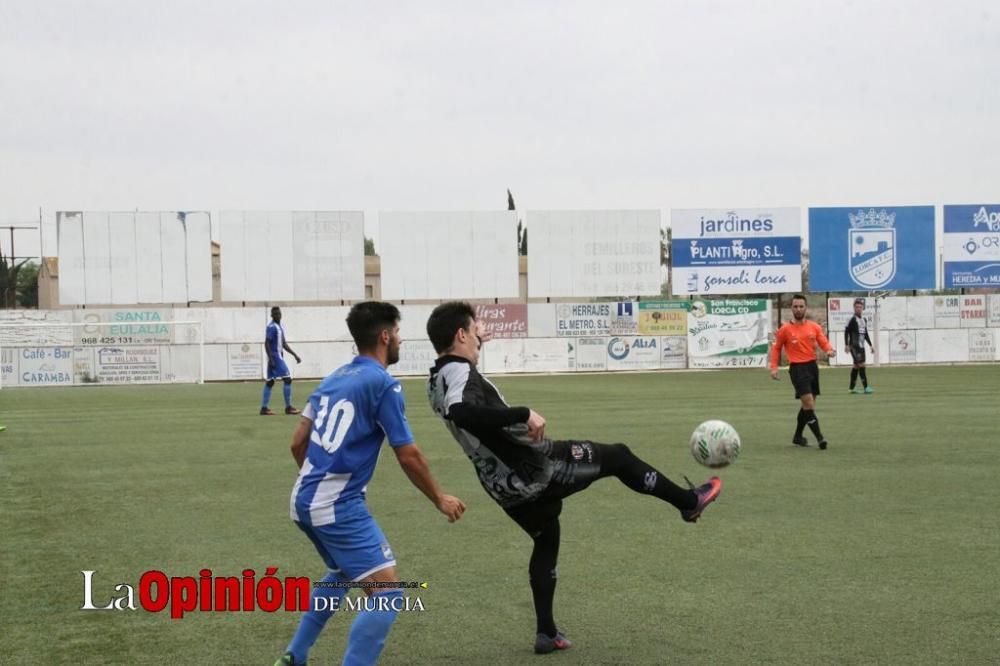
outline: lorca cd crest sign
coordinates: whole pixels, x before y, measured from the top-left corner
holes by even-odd
[[[826,291],[861,291],[915,289],[935,289],[937,259],[935,233],[935,207],[931,205],[909,206],[865,206],[809,208],[809,244],[812,254],[809,264],[809,290],[813,292]],[[966,234],[961,241],[969,240]]]
[[[890,213],[884,210],[877,212],[873,209],[866,211],[860,210],[856,213],[848,213],[851,226],[849,230],[849,264],[851,277],[860,286],[870,289],[879,288],[889,283],[896,274],[896,246],[895,213]]]

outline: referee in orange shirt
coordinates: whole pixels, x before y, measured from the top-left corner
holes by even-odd
[[[800,446],[808,446],[808,442],[802,433],[807,424],[816,437],[820,450],[826,450],[828,443],[821,433],[820,427],[815,412],[815,399],[820,393],[818,368],[815,348],[817,344],[831,357],[835,356],[835,351],[819,325],[811,320],[806,320],[807,301],[805,295],[797,294],[792,298],[791,308],[794,319],[779,327],[772,352],[770,365],[772,379],[778,380],[778,368],[783,348],[789,360],[789,375],[795,390],[795,397],[801,401],[801,408],[798,414],[793,444]]]

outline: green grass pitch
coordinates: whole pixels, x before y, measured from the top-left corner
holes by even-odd
[[[636,453],[678,482],[685,473],[698,483],[710,474],[689,455],[688,436],[699,421],[718,417],[734,424],[744,440],[741,460],[720,472],[725,485],[721,496],[696,525],[684,524],[672,508],[607,479],[565,502],[555,618],[576,645],[566,653],[537,658],[531,653],[534,625],[527,575],[530,540],[486,497],[458,446],[429,411],[420,380],[405,380],[411,426],[442,485],[469,505],[463,520],[451,526],[405,478],[391,455],[384,455],[369,490],[369,504],[396,551],[401,579],[429,582],[419,595],[427,610],[399,615],[382,657],[383,664],[471,664],[557,662],[561,664],[889,664],[994,663],[1000,650],[1000,469],[998,459],[1000,368],[989,366],[871,369],[874,396],[849,395],[847,370],[824,370],[817,413],[832,448],[796,448],[789,443],[797,409],[785,371],[776,383],[763,371],[496,378],[511,404],[528,404],[547,418],[550,437],[628,443]],[[288,519],[288,496],[296,473],[287,446],[295,418],[257,416],[260,384],[2,390],[0,398],[0,514],[0,663],[94,663],[270,664],[282,653],[299,620],[293,612],[193,612],[175,621],[165,612],[83,612],[83,570],[95,570],[94,601],[107,603],[119,582],[137,586],[141,573],[157,568],[172,576],[196,576],[203,567],[227,576],[278,566],[278,576],[321,576],[324,570],[312,547]],[[311,663],[339,663],[351,617],[344,611],[331,620],[311,656]],[[299,406],[316,382],[294,384]]]

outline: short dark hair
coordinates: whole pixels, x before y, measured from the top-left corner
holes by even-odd
[[[859,297],[854,300],[854,305],[860,304],[863,306],[865,305],[865,301],[863,298]]]
[[[346,319],[347,325],[359,351],[370,351],[376,348],[380,334],[384,330],[391,330],[401,318],[397,307],[389,303],[374,301],[366,301],[353,305]]]
[[[791,301],[797,300],[801,300],[807,304],[808,302],[805,295],[801,294],[796,294],[792,297]]]
[[[468,302],[460,301],[452,301],[441,304],[434,308],[427,322],[427,334],[436,352],[441,353],[452,347],[457,330],[467,328],[471,321],[475,319],[475,310]]]

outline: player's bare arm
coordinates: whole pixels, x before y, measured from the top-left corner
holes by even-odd
[[[464,503],[458,498],[444,493],[437,482],[431,474],[425,458],[416,444],[403,445],[393,449],[401,467],[413,485],[426,495],[439,511],[447,517],[450,523],[460,519],[466,508]]]
[[[292,456],[296,463],[300,470],[305,460],[313,423],[309,418],[301,418],[293,434],[290,447]]]
[[[297,363],[301,363],[301,359],[297,353],[293,351],[291,347],[286,343],[288,342],[283,340],[282,343],[283,349],[292,355],[295,359]]]
[[[829,340],[817,326],[817,341],[819,345],[830,358],[835,357],[836,352],[833,346]]]
[[[770,372],[772,380],[778,380],[778,368],[780,363],[781,351],[785,343],[785,330],[782,326],[776,333],[775,338],[770,354]]]

